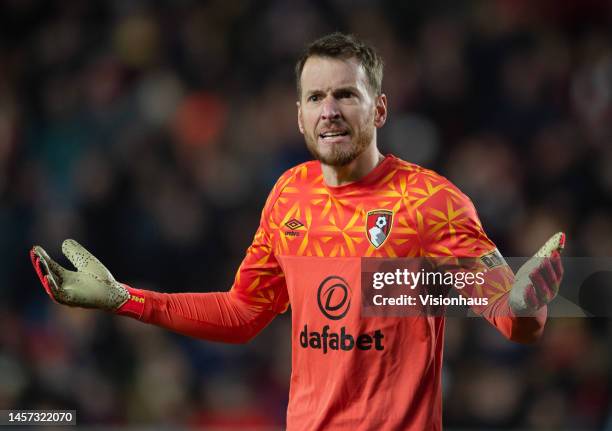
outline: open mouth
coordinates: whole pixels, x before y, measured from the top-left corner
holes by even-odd
[[[319,138],[323,140],[324,141],[333,141],[342,139],[344,137],[349,135],[348,131],[329,131],[319,134]]]

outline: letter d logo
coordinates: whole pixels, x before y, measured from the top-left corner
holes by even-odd
[[[343,318],[349,310],[351,301],[350,294],[350,289],[348,283],[342,277],[336,276],[329,276],[322,281],[318,289],[318,304],[321,311],[326,317],[332,320],[338,320]]]

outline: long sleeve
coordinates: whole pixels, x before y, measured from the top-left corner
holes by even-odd
[[[128,287],[131,297],[129,301],[117,311],[117,314],[130,316],[147,323],[153,324],[181,334],[203,339],[231,343],[243,343],[249,341],[270,323],[277,314],[270,310],[263,310],[252,307],[240,299],[232,292],[198,293],[184,293],[168,294],[136,289]]]

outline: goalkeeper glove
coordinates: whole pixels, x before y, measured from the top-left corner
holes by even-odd
[[[560,232],[551,237],[540,249],[537,253],[522,266],[516,274],[514,283],[510,293],[509,300],[510,308],[515,315],[530,315],[551,301],[557,294],[564,273],[560,255],[565,243],[565,234]]]
[[[62,252],[78,271],[72,271],[63,267],[50,258],[43,248],[35,245],[30,252],[32,263],[47,294],[56,302],[67,305],[88,308],[96,308],[111,311],[115,311],[130,299],[130,293],[126,286],[116,281],[112,275],[102,263],[77,242],[71,239],[66,239],[62,245]]]

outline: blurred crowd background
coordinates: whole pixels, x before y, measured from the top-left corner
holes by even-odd
[[[242,347],[193,340],[125,318],[58,306],[47,299],[29,263],[28,249],[37,242],[60,261],[62,239],[75,238],[95,253],[120,280],[138,287],[167,292],[227,290],[256,228],[268,190],[285,169],[310,158],[296,125],[294,63],[305,43],[334,30],[352,32],[372,42],[387,61],[383,89],[389,98],[390,119],[378,135],[383,151],[434,169],[449,178],[474,200],[486,230],[505,256],[530,256],[553,231],[566,231],[569,256],[612,256],[612,2],[592,0],[504,0],[428,2],[322,0],[316,1],[79,1],[3,0],[0,4],[0,408],[76,408],[79,424],[127,425],[283,427],[290,369],[290,316],[279,316],[257,339]],[[539,344],[523,347],[506,341],[482,319],[448,319],[444,368],[444,424],[449,429],[612,429],[612,323],[605,319],[551,319]]]

